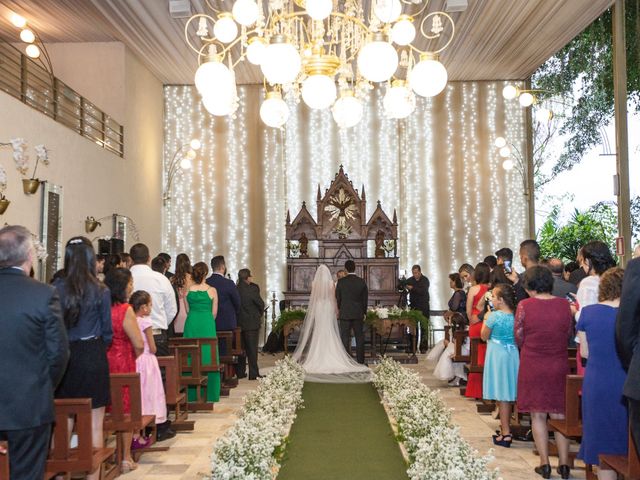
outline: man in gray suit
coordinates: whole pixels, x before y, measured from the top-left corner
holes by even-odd
[[[238,290],[240,297],[240,309],[238,315],[238,325],[241,329],[242,338],[249,367],[248,380],[255,380],[260,377],[257,359],[258,355],[258,346],[259,332],[262,322],[262,317],[265,306],[264,302],[261,297],[258,285],[252,282],[252,277],[249,269],[241,269],[238,274]]]
[[[577,286],[563,279],[564,265],[561,259],[555,258],[551,258],[548,262],[548,267],[552,273],[554,281],[552,293],[552,296],[564,298],[569,294],[575,295],[577,291]]]
[[[338,315],[341,340],[347,352],[350,352],[351,336],[352,329],[356,340],[356,355],[357,363],[365,364],[364,341],[364,319],[366,314],[368,303],[368,289],[364,280],[355,274],[355,263],[352,259],[345,262],[345,268],[348,273],[345,277],[339,279],[336,286],[335,294],[339,311]]]

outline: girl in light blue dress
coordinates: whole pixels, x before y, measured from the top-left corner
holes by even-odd
[[[481,333],[482,339],[488,342],[483,374],[483,399],[496,400],[498,404],[501,427],[501,434],[493,436],[494,444],[509,448],[512,441],[509,424],[513,402],[516,400],[517,380],[519,365],[519,353],[514,336],[514,322],[515,296],[512,286],[505,284],[497,284],[493,290],[493,311],[485,318]]]

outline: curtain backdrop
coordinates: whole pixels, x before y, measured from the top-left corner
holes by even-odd
[[[349,130],[338,129],[329,111],[312,111],[303,104],[290,104],[291,116],[282,130],[265,127],[258,116],[263,89],[259,86],[239,87],[240,106],[233,118],[210,116],[202,106],[193,86],[165,86],[165,178],[169,162],[179,146],[197,137],[204,143],[191,169],[179,172],[173,182],[170,199],[163,211],[163,247],[174,256],[184,251],[193,261],[209,261],[213,255],[223,254],[234,280],[240,268],[250,268],[265,297],[281,299],[285,281],[285,217],[288,209],[293,220],[305,200],[314,216],[318,184],[323,193],[341,164],[357,188],[366,188],[368,217],[374,212],[378,199],[390,218],[395,208],[398,216],[400,269],[410,271],[412,265],[418,263],[431,282],[432,308],[445,308],[450,294],[447,274],[457,270],[461,262],[476,263],[505,245],[516,251],[527,232],[526,197],[522,194],[523,176],[515,169],[506,172],[493,140],[501,135],[521,151],[525,151],[524,111],[516,101],[505,101],[500,93],[507,82],[450,82],[444,93],[433,99],[418,98],[416,112],[406,120],[385,119],[382,103],[385,87],[372,89],[365,104],[362,122]]]

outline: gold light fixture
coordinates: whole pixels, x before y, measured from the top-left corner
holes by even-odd
[[[31,195],[36,193],[38,189],[40,184],[40,180],[36,178],[32,178],[26,179],[22,179],[24,193],[28,195]]]
[[[190,142],[182,144],[173,155],[166,172],[166,181],[162,199],[163,199],[163,205],[166,206],[171,197],[170,194],[172,183],[176,174],[179,170],[189,170],[192,166],[192,161],[197,157],[197,152],[202,146],[201,140],[193,138]]]
[[[97,228],[99,226],[102,224],[98,221],[92,216],[88,216],[85,220],[85,232],[88,234],[94,232]]]
[[[0,194],[0,215],[4,214],[9,206],[10,202],[1,192]]]
[[[402,87],[424,97],[436,96],[446,87],[447,69],[440,63],[438,55],[449,46],[455,34],[455,25],[448,13],[437,11],[424,15],[429,0],[374,0],[365,8],[360,0],[270,0],[266,2],[251,0],[235,0],[232,11],[224,11],[222,4],[214,6],[210,0],[205,3],[212,13],[199,13],[191,17],[185,24],[185,41],[198,54],[199,66],[196,72],[195,82],[206,109],[214,115],[229,115],[234,113],[238,106],[234,67],[246,57],[253,65],[259,65],[264,78],[267,109],[272,115],[260,115],[269,126],[282,127],[288,115],[281,111],[286,99],[297,102],[301,99],[311,108],[324,109],[335,104],[334,117],[341,127],[354,126],[359,119],[357,104],[371,87],[372,83],[390,83],[398,79],[409,83]],[[440,48],[433,51],[424,51],[416,47],[416,41],[440,41]],[[405,118],[399,114],[392,118]]]
[[[49,73],[52,83],[54,77],[53,68],[49,54],[41,38],[36,29],[29,25],[26,19],[13,11],[9,17],[10,22],[20,31],[18,35],[19,39],[25,44],[25,54],[34,60],[39,61],[45,70]]]

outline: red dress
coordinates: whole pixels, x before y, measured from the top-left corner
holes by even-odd
[[[529,298],[521,301],[518,305],[515,316],[514,332],[516,341],[521,350],[517,392],[517,403],[519,411],[533,412],[564,413],[566,376],[569,372],[567,347],[572,328],[572,316],[568,301],[563,298],[542,299]]]
[[[465,393],[465,397],[483,399],[482,389],[483,379],[482,373],[468,373],[468,381]],[[477,307],[479,301],[481,300],[488,290],[489,286],[486,284],[479,285],[479,290],[473,299],[472,308],[472,319],[477,320],[480,312]],[[468,328],[469,338],[480,338],[483,322],[479,320]],[[486,344],[482,343],[478,345],[478,365],[484,365],[486,350]]]
[[[114,304],[111,308],[113,335],[112,342],[107,351],[107,355],[110,373],[136,373],[136,360],[133,346],[123,327],[123,323],[127,309],[131,307],[127,302],[122,304]],[[130,401],[128,387],[123,390],[123,402],[124,410],[127,414],[130,409]]]

